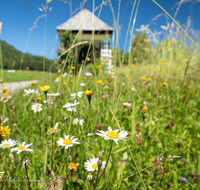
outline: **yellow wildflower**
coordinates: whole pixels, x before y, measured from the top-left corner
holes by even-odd
[[[84,63],[84,60],[80,61],[83,63]]]
[[[63,82],[63,85],[66,85],[66,82]]]
[[[7,82],[3,82],[3,84],[7,84]]]
[[[101,67],[101,65],[99,65],[96,67],[100,69]]]
[[[11,134],[10,131],[12,129],[7,129],[10,127],[8,126],[4,126],[6,127],[0,126],[0,136],[3,136],[1,137],[6,138],[8,134],[9,136]]]
[[[71,74],[74,72],[71,70],[70,73]]]
[[[105,60],[103,61],[106,63],[109,61]]]
[[[38,96],[37,95],[37,100],[40,100],[42,98]]]
[[[162,64],[164,62],[160,61],[159,64]]]
[[[146,77],[142,77],[143,80],[146,80]]]
[[[163,85],[166,86],[167,84],[167,82],[163,82]]]
[[[148,81],[151,81],[151,78],[148,78]]]
[[[6,88],[2,88],[2,89],[4,93],[8,90]]]
[[[3,98],[8,98],[9,96],[10,95],[6,92],[4,93],[3,94]]]
[[[85,95],[90,96],[92,95],[92,90],[86,90],[85,93]]]
[[[74,65],[73,67],[72,65],[72,69],[75,69]]]
[[[50,86],[48,85],[44,85],[46,86],[41,87],[43,86],[40,86],[40,90],[45,93],[50,89]]]
[[[62,78],[60,77],[56,77],[56,79],[60,80]]]
[[[98,80],[97,82],[98,84],[102,84],[104,82],[102,80]]]
[[[88,57],[87,60],[88,61],[92,60]]]
[[[134,63],[133,65],[132,63],[131,67],[135,67]]]
[[[148,110],[148,107],[145,105],[142,110],[143,114],[144,113]]]
[[[72,162],[70,162],[70,165],[68,167],[71,172],[74,173],[76,172],[79,165],[79,163],[76,164]]]

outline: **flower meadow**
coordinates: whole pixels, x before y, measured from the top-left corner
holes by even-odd
[[[0,189],[40,190],[47,189],[92,190],[115,189],[125,190],[170,189],[174,190],[179,189],[200,189],[199,181],[200,167],[200,129],[199,118],[200,114],[199,65],[200,56],[196,50],[191,50],[182,42],[186,42],[186,33],[181,33],[174,25],[175,21],[162,27],[168,36],[161,42],[153,47],[141,48],[141,44],[132,47],[127,57],[124,52],[120,53],[115,46],[112,50],[112,56],[111,60],[113,68],[110,74],[104,65],[110,60],[101,60],[97,63],[88,51],[86,58],[79,63],[75,62],[75,54],[69,58],[67,53],[65,60],[52,62],[52,66],[56,72],[52,75],[51,71],[45,73],[37,83],[30,82],[30,86],[10,94],[4,85],[6,81],[1,80],[0,117]],[[72,49],[82,44],[74,41],[66,51],[72,53]],[[45,5],[38,9],[45,11],[47,19],[48,5],[52,0],[47,0]],[[112,8],[111,1],[102,2],[96,10],[108,5]],[[147,26],[142,25],[140,30],[147,30],[155,39],[157,34],[150,32]],[[85,72],[86,64],[89,69]],[[34,78],[34,73],[29,76]]]
[[[82,76],[80,71],[78,75],[56,74],[61,77],[59,83],[53,79],[41,81],[29,88],[15,92],[11,97],[4,87],[1,102],[0,152],[1,160],[1,189],[128,189],[199,189],[199,149],[198,102],[199,91],[192,85],[188,85],[181,89],[180,77],[181,71],[174,70],[171,77],[167,71],[169,66],[158,64],[159,72],[155,75],[144,71],[155,67],[147,66],[140,74],[141,66],[117,68],[110,74],[102,71],[97,75]],[[185,79],[186,84],[189,80],[193,85],[196,79],[194,75]]]

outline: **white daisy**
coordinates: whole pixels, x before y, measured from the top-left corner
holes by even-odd
[[[0,172],[1,176],[0,174],[0,180],[1,178],[5,172],[3,171],[4,172]]]
[[[47,96],[52,96],[53,97],[60,96],[60,93],[47,93]]]
[[[11,152],[16,151],[17,151],[17,154],[21,153],[23,151],[32,151],[34,150],[27,148],[30,147],[32,144],[33,143],[25,145],[25,143],[24,141],[21,145],[19,142],[19,147],[13,148],[12,147]]]
[[[122,106],[125,106],[130,107],[131,105],[132,104],[127,102],[122,104],[124,105]]]
[[[98,166],[97,163],[99,159],[100,158],[90,158],[90,160],[87,160],[84,165],[87,171],[93,171],[98,170]],[[105,168],[105,166],[106,162],[104,160],[102,163],[101,169]]]
[[[83,83],[80,83],[80,86],[85,86],[87,84]]]
[[[63,75],[63,79],[64,78],[67,76],[67,72],[66,71]]]
[[[97,131],[96,135],[102,136],[105,140],[110,140],[108,139],[113,140],[114,140],[117,145],[118,143],[118,141],[121,140],[125,140],[128,134],[128,132],[123,130],[124,131],[122,131],[118,133],[119,129],[113,130],[112,129],[109,125],[108,130],[109,131],[104,132],[103,130],[99,130],[98,129],[99,133]]]
[[[73,121],[74,124],[83,125],[84,121],[84,119],[81,119],[75,118]]]
[[[58,125],[58,122],[56,123],[54,128],[50,128],[48,131],[49,134],[53,134],[58,132],[59,131],[61,130],[56,128],[58,127]]]
[[[26,95],[32,94],[36,93],[34,94],[39,94],[38,88],[36,91],[33,89],[27,89],[29,90],[24,89],[24,91]]]
[[[79,139],[78,138],[74,138],[74,136],[70,137],[70,135],[65,135],[64,139],[60,137],[58,141],[57,140],[58,145],[65,147],[65,149],[68,149],[68,147],[71,147],[77,144],[80,144],[80,142],[75,142]]]
[[[42,104],[38,103],[36,103],[31,106],[31,110],[35,111],[34,112],[34,113],[39,112],[42,110]]]
[[[44,100],[43,103],[45,103],[45,104],[49,102],[49,100]]]
[[[6,149],[4,148],[10,148],[14,146],[15,146],[17,141],[9,139],[10,140],[6,140],[2,141],[1,145],[0,143],[0,148]]]
[[[132,91],[136,91],[137,93],[137,91],[133,86],[131,89]]]
[[[77,98],[75,97],[77,96],[81,98],[82,97],[84,92],[82,91],[80,92],[70,94],[73,98]]]
[[[91,136],[95,134],[94,133],[88,133],[87,136]]]
[[[61,107],[66,108],[67,108],[67,111],[72,111],[76,112],[76,107],[74,107],[80,103],[76,101],[78,100],[75,100],[74,103],[68,103]]]
[[[89,72],[86,72],[85,75],[88,76],[93,76],[93,74]]]
[[[55,82],[59,82],[61,80],[57,78],[56,77]]]

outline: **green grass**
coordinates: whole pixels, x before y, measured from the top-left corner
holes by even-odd
[[[198,84],[200,79],[199,70],[199,54],[183,44],[187,41],[181,31],[175,36],[170,36],[177,30],[170,26],[173,31],[168,34],[167,38],[157,45],[151,48],[144,47],[142,53],[137,51],[137,59],[133,59],[132,54],[128,54],[128,65],[124,66],[122,60],[124,56],[115,52],[112,56],[112,62],[115,68],[112,75],[107,75],[103,70],[91,65],[90,70],[95,74],[91,77],[81,75],[82,67],[80,67],[79,75],[69,75],[65,78],[60,74],[42,76],[40,72],[33,73],[29,71],[11,74],[3,81],[7,82],[19,79],[24,80],[25,76],[30,79],[29,75],[33,74],[33,79],[40,79],[38,83],[32,88],[37,89],[42,85],[50,85],[49,93],[61,93],[56,97],[46,97],[45,93],[25,95],[23,90],[17,91],[9,101],[0,103],[0,115],[9,120],[3,126],[9,126],[11,134],[6,136],[20,143],[26,142],[26,144],[33,143],[30,147],[33,151],[17,153],[9,150],[0,148],[0,170],[6,172],[0,185],[2,189],[29,189],[29,183],[21,183],[27,174],[22,165],[23,159],[30,160],[31,164],[27,166],[27,172],[29,176],[31,189],[51,189],[47,186],[55,182],[58,189],[73,189],[77,190],[108,189],[124,190],[129,189],[163,189],[182,190],[199,189],[200,157],[199,135],[200,107],[200,92]],[[107,131],[109,126],[114,130],[127,131],[128,135],[125,140],[120,140],[117,144],[111,140],[107,140],[95,134],[100,130]],[[87,171],[84,166],[87,160],[91,158],[98,158],[101,150],[104,150],[102,160],[106,162],[105,168],[100,171]],[[65,104],[74,102],[74,98],[70,94],[88,90],[89,88],[93,91],[90,104],[85,94],[80,98],[76,98],[79,103],[76,107],[76,112],[71,112],[63,108]],[[73,136],[81,143],[67,149],[62,148],[57,142],[61,138],[65,135]],[[35,113],[31,109],[32,105],[37,102],[42,104],[42,111]],[[77,171],[69,171],[68,165],[72,162],[79,163]],[[48,134],[48,130],[54,128],[57,122],[59,131],[55,134]],[[56,65],[63,71],[70,73],[70,65],[64,70],[67,58],[64,65]],[[17,178],[21,182],[4,182],[7,175],[10,179]],[[76,117],[84,120],[83,126],[73,122]],[[93,179],[90,183],[87,179],[88,174],[92,175]],[[55,82],[55,77],[61,77],[60,83]],[[186,183],[182,182],[181,177],[189,179]],[[97,84],[97,80],[102,80],[104,84]],[[85,86],[80,86],[80,83],[85,83]],[[40,101],[36,98],[40,96]],[[88,133],[93,134],[88,137]],[[138,62],[139,57],[142,61]],[[43,102],[47,99],[48,103]],[[146,52],[148,56],[144,56]]]
[[[15,72],[14,73],[10,73],[6,71],[8,70],[3,70],[3,77],[1,75],[1,71],[0,74],[0,78],[3,78],[3,83],[4,82],[13,82],[24,81],[35,80],[39,80],[43,78],[44,76],[45,78],[49,76],[49,73],[40,71],[21,70],[15,70]],[[33,75],[31,78],[30,75]],[[52,75],[54,75],[53,73]]]

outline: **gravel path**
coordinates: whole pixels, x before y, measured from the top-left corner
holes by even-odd
[[[16,82],[6,83],[8,84],[3,84],[3,87],[7,89],[8,89],[8,93],[12,93],[17,90],[24,88],[29,87],[31,82],[36,83],[39,81],[37,80],[34,80],[30,81],[26,81]]]

